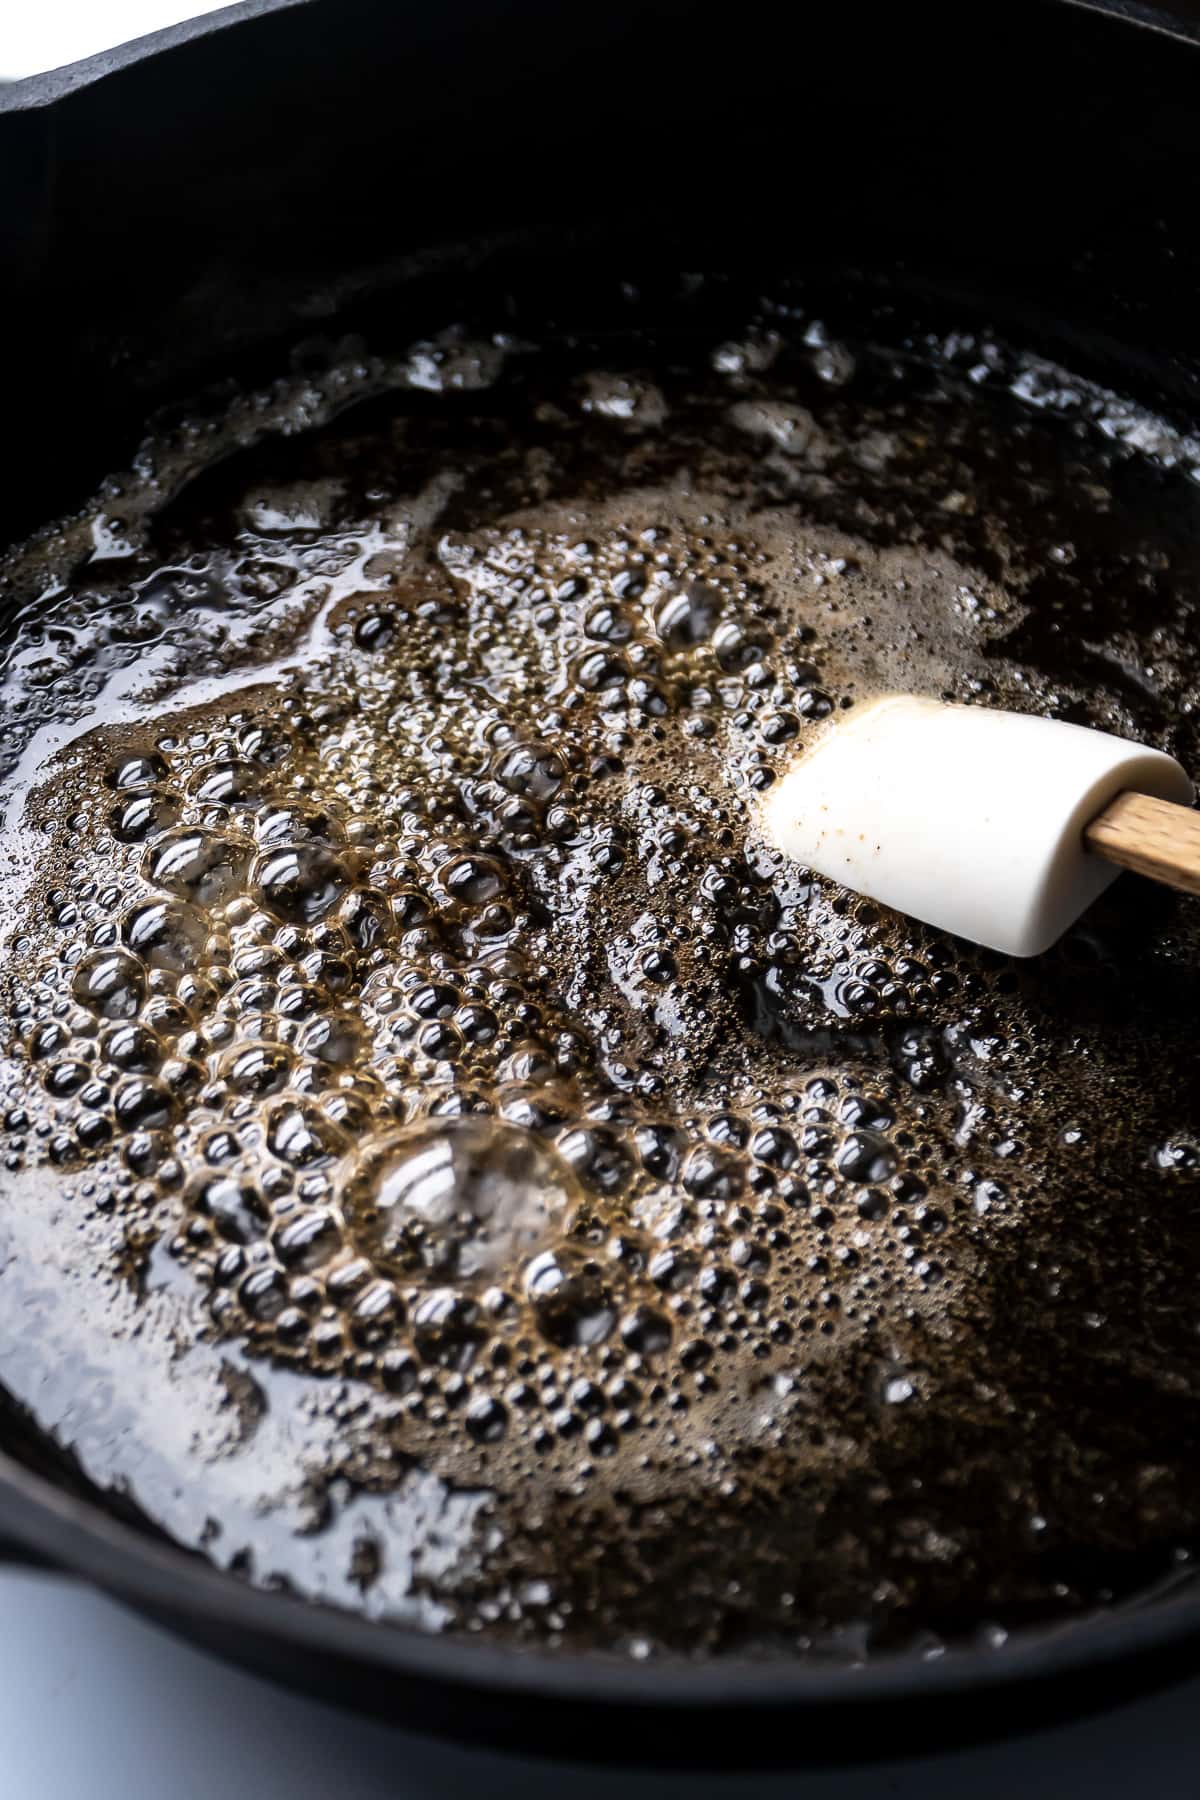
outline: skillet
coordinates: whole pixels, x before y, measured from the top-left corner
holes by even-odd
[[[1200,186],[1200,22],[1190,10],[1018,0],[1002,6],[778,9],[753,1],[736,12],[675,0],[564,12],[541,1],[464,0],[407,19],[365,0],[255,0],[0,94],[0,209],[10,366],[5,407],[11,456],[1,504],[7,540],[81,498],[106,469],[125,465],[144,416],[231,370],[269,366],[278,346],[342,320],[420,324],[466,268],[573,319],[601,322],[625,270],[639,268],[646,310],[669,303],[676,270],[734,264],[831,277],[844,268],[892,293],[986,308],[989,318],[1184,419],[1200,402],[1200,328],[1195,304]],[[741,1765],[875,1755],[1009,1731],[1188,1673],[1200,1662],[1200,1594],[1190,1588],[993,1649],[955,1648],[933,1662],[908,1651],[857,1664],[628,1664],[614,1658],[542,1655],[425,1637],[245,1586],[163,1540],[113,1497],[92,1491],[50,1443],[14,1414],[0,1423],[0,1536],[7,1556],[80,1574],[194,1641],[298,1689],[469,1741],[618,1760]]]

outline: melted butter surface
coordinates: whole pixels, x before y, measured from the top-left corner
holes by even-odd
[[[1161,745],[1195,769],[1200,696],[1194,447],[1130,407],[976,337],[884,351],[790,318],[720,341],[525,347],[444,337],[389,368],[345,363],[148,444],[134,473],[7,561],[5,882],[0,1047],[0,1381],[92,1478],[225,1566],[380,1616],[537,1642],[710,1653],[887,1644],[1069,1615],[1186,1567],[1200,1509],[1193,1417],[1200,1356],[1187,1299],[1197,1252],[1196,905],[1124,881],[1055,952],[1023,969],[881,911],[776,859],[754,835],[754,802],[819,721],[883,686],[1056,714]]]

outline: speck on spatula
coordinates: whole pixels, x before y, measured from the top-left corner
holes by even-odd
[[[795,861],[881,903],[993,949],[1026,958],[1047,949],[1125,868],[1200,896],[1200,814],[1192,810],[1193,784],[1180,764],[1168,755],[1092,729],[1038,717],[901,695],[884,695],[830,726],[771,789],[763,804],[763,822],[770,841]]]

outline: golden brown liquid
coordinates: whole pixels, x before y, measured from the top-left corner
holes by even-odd
[[[235,409],[222,427],[153,443],[120,494],[8,560],[18,618],[4,698],[14,749],[0,1069],[8,1188],[0,1210],[0,1380],[100,1485],[116,1485],[153,1521],[248,1575],[426,1625],[628,1649],[803,1648],[1000,1628],[1081,1608],[1186,1567],[1200,1506],[1194,1449],[1197,905],[1126,880],[1049,956],[1019,967],[883,911],[780,861],[754,835],[754,801],[825,716],[884,686],[1073,717],[1197,758],[1196,495],[1185,441],[1109,398],[963,337],[899,357],[794,321],[722,343],[567,347],[423,346],[370,404],[322,424],[367,376],[349,367]]]

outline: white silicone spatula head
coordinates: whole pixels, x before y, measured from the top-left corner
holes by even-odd
[[[767,793],[762,811],[766,831],[778,848],[803,865],[900,911],[1016,957],[1034,955],[1047,948],[1112,881],[1119,871],[1084,846],[1084,830],[1115,796],[1127,790],[1185,804],[1192,797],[1192,783],[1174,758],[1098,731],[1036,717],[890,694],[856,708],[826,730]]]

